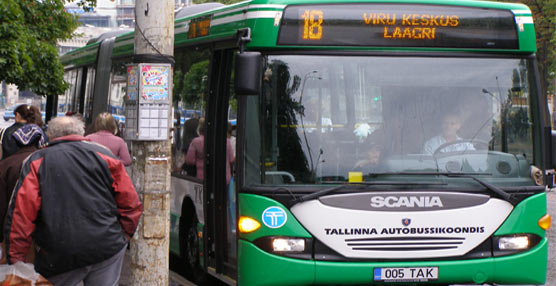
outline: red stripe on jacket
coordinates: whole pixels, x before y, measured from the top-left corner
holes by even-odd
[[[134,233],[137,227],[142,211],[142,206],[137,193],[121,161],[101,153],[96,153],[106,161],[113,179],[113,187],[115,194],[115,200],[117,205],[117,209],[120,216],[119,220],[122,227],[127,236],[131,237]]]
[[[24,260],[32,242],[32,234],[35,229],[35,221],[41,206],[42,199],[40,193],[39,181],[38,176],[38,171],[43,159],[41,158],[30,163],[30,171],[25,177],[21,185],[16,194],[12,220],[10,228],[10,243],[9,252],[10,262],[13,263]]]

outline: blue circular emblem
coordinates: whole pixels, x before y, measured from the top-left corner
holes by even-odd
[[[283,226],[286,222],[287,220],[287,215],[285,211],[281,208],[276,206],[272,206],[274,207],[269,207],[263,211],[262,216],[262,220],[265,225],[270,228],[279,228]]]

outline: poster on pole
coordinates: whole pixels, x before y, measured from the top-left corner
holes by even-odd
[[[142,87],[141,94],[141,101],[145,102],[160,101],[168,101],[169,97],[169,66],[163,65],[156,65],[143,64],[141,67],[141,83]]]
[[[138,66],[136,65],[128,65],[127,68],[128,75],[127,80],[127,84],[126,101],[136,101],[138,96],[139,86],[138,75],[139,77],[138,70]]]

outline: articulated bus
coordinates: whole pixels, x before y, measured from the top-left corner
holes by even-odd
[[[203,4],[177,11],[175,20],[174,109],[188,112],[175,112],[171,188],[171,252],[184,259],[187,276],[199,284],[208,277],[217,278],[230,285],[307,285],[544,284],[547,267],[547,229],[551,226],[546,205],[546,191],[553,183],[554,155],[546,97],[539,89],[534,25],[530,9],[522,4],[461,0],[252,0],[231,5]],[[120,31],[97,38],[88,45],[61,57],[72,89],[48,105],[83,113],[89,122],[98,112],[109,111],[124,119],[123,100],[126,89],[126,66],[133,61],[133,31]],[[186,164],[185,156],[199,128],[204,133],[204,149],[196,168]],[[228,137],[232,114],[235,131],[235,141]],[[229,152],[228,142],[237,142]]]

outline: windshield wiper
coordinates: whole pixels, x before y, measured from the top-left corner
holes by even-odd
[[[409,182],[387,181],[370,181],[368,182],[351,182],[347,185],[342,185],[321,190],[317,192],[301,196],[301,197],[293,199],[291,202],[291,205],[302,202],[315,199],[320,197],[334,192],[338,190],[343,188],[348,187],[355,185],[401,185],[405,186],[412,185],[445,185],[445,183],[416,182]],[[344,182],[325,182],[328,183],[346,183]]]
[[[393,175],[428,175],[439,176],[454,177],[469,178],[477,182],[496,195],[514,206],[518,204],[519,200],[514,195],[510,194],[503,190],[476,177],[476,175],[492,175],[489,173],[464,173],[436,172],[399,172],[395,173],[373,173],[372,176]],[[443,183],[409,182],[400,182],[378,181],[370,181],[366,182],[349,183],[349,185],[342,185],[330,188],[324,189],[320,191],[302,196],[291,201],[291,205],[297,203],[315,199],[334,192],[343,188],[355,185],[446,185]],[[344,183],[342,182],[326,182],[329,183]]]
[[[399,173],[377,173],[372,175],[431,175],[451,177],[457,177],[468,178],[472,179],[488,189],[488,190],[497,195],[514,206],[520,202],[514,195],[510,194],[503,190],[480,179],[474,176],[479,175],[493,175],[489,173],[466,173],[436,172],[401,172]]]
[[[516,206],[519,202],[519,201],[514,195],[510,194],[503,190],[478,178],[474,176],[470,175],[455,173],[445,173],[447,174],[442,174],[448,177],[459,177],[468,178],[472,179],[488,189],[489,190],[497,195],[514,206]]]

